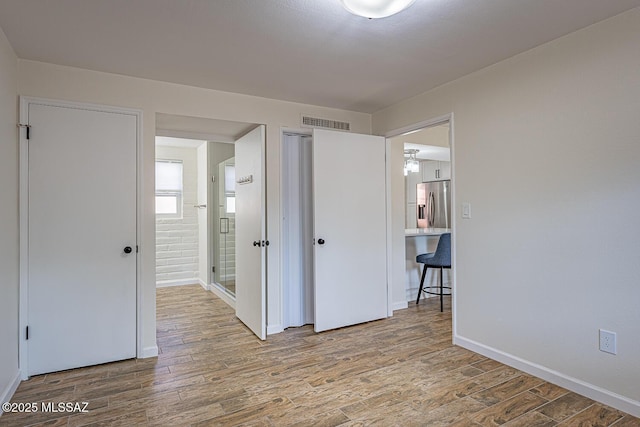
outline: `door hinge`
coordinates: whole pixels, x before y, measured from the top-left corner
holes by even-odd
[[[140,252],[139,251],[139,247],[140,246],[136,245],[136,253]]]
[[[18,124],[18,127],[27,129],[26,130],[26,139],[29,140],[30,138],[30,128],[31,126],[27,124]]]
[[[26,329],[26,340],[30,339],[29,338],[29,326],[27,326]]]

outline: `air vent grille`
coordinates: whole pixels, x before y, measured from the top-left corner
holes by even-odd
[[[350,131],[350,123],[326,119],[319,118],[308,116],[302,115],[302,126],[306,127],[321,128],[338,130],[345,131]]]

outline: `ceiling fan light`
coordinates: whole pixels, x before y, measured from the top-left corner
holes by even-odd
[[[410,6],[416,0],[341,0],[344,7],[353,14],[368,18],[384,18],[396,14]]]

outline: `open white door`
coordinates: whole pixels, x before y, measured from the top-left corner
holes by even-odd
[[[313,130],[313,177],[314,215],[315,331],[319,332],[387,317],[388,296],[387,291],[385,166],[385,141],[384,137],[323,130]]]
[[[260,125],[235,142],[236,198],[236,316],[262,340],[266,339],[266,247],[268,243],[266,239],[266,225],[264,165],[265,125]]]
[[[135,113],[71,104],[28,100],[22,99],[22,121],[30,124],[26,154],[26,173],[21,171],[24,182],[27,212],[23,213],[21,228],[27,230],[21,240],[27,249],[23,265],[26,269],[22,290],[26,291],[27,353],[27,374],[34,375],[136,357],[136,159],[139,116]]]

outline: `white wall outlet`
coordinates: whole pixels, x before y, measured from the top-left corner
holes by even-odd
[[[463,202],[462,205],[462,218],[465,219],[470,219],[471,217],[471,206],[469,202]]]
[[[616,337],[616,333],[600,329],[599,328],[599,349],[604,352],[612,354],[617,354]]]

